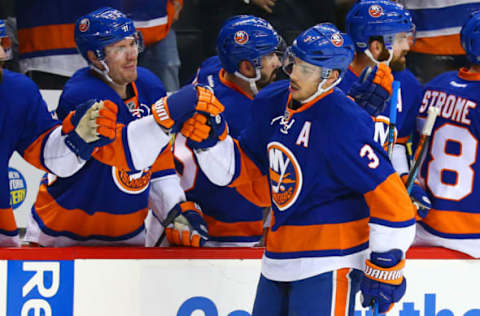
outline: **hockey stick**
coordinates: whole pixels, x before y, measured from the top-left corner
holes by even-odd
[[[158,239],[156,243],[155,242],[155,247],[159,247],[163,241],[166,236],[166,234],[165,230],[167,227],[169,225],[173,223],[175,218],[180,214],[180,210],[176,209],[174,211],[170,212],[166,218],[162,221],[155,216],[156,219],[160,221],[161,224],[164,228],[164,230],[161,235]]]
[[[394,137],[394,133],[396,124],[397,110],[398,97],[400,86],[400,82],[396,80],[394,80],[392,84],[392,94],[390,106],[390,112],[388,132],[389,132],[388,137],[388,142],[387,153],[390,160],[392,159],[393,148],[395,142]]]
[[[440,112],[438,108],[430,106],[428,110],[427,117],[422,130],[420,138],[414,157],[414,163],[408,174],[408,177],[406,183],[407,192],[410,194],[412,189],[413,184],[417,174],[419,166],[420,166],[426,149],[428,145],[433,128],[436,119]]]

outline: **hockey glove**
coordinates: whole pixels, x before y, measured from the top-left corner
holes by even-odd
[[[413,203],[417,207],[416,219],[418,222],[427,216],[428,212],[432,208],[431,202],[427,194],[422,187],[418,184],[416,179],[412,186],[410,193],[410,197]],[[407,181],[408,175],[407,173],[401,175],[402,180],[405,182]]]
[[[165,130],[169,132],[175,133],[179,131],[185,121],[193,115],[195,111],[202,111],[215,116],[224,111],[224,107],[218,100],[210,89],[200,86],[187,85],[172,95],[162,98],[152,105],[152,113],[157,123]]]
[[[114,103],[108,100],[104,101],[94,100],[88,100],[77,107],[75,111],[70,112],[64,120],[62,124],[62,133],[67,135],[65,139],[65,143],[69,149],[83,159],[88,160],[96,147],[100,147],[110,143],[115,139],[115,131],[118,108]]]
[[[411,190],[410,195],[411,198],[413,203],[417,208],[417,217],[416,215],[417,220],[421,220],[421,219],[425,218],[432,206],[431,203],[430,199],[428,197],[426,192],[416,183],[414,183]]]
[[[404,295],[406,288],[406,280],[403,276],[403,268],[405,264],[402,251],[398,249],[394,249],[384,253],[372,252],[370,256],[370,260],[366,259],[366,266],[360,286],[361,294],[361,299],[363,307],[378,305],[378,311],[382,314],[387,312],[393,307],[394,303],[399,301]]]
[[[372,69],[368,67],[364,69],[358,80],[353,85],[347,94],[354,98],[356,103],[366,110],[370,115],[375,116],[382,112],[389,101],[392,94],[392,88],[393,76],[390,69],[387,65],[381,63]]]
[[[221,114],[214,116],[204,112],[196,112],[193,117],[187,120],[181,130],[181,132],[187,139],[187,146],[193,149],[202,149],[212,147],[220,140],[224,140],[228,134],[228,127],[225,120]]]
[[[207,225],[203,217],[203,214],[199,207],[196,203],[189,201],[177,203],[169,213],[165,222],[166,226],[165,232],[167,239],[171,245],[201,247],[208,239],[208,232]]]

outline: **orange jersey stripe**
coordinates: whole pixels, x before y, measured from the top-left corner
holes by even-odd
[[[35,211],[47,228],[57,231],[65,231],[73,233],[80,236],[87,237],[93,235],[99,235],[113,237],[119,237],[130,233],[138,229],[143,225],[148,209],[146,208],[130,214],[113,214],[105,212],[97,212],[91,215],[80,209],[65,209],[54,200],[47,191],[46,187],[43,183],[40,187],[35,207]]]
[[[123,124],[117,124],[116,131],[116,135],[115,140],[111,143],[107,145],[101,147],[97,147],[92,155],[95,159],[107,165],[114,166],[121,170],[130,170],[128,166],[127,160],[125,155],[125,151],[122,140],[122,133],[126,131]]]
[[[385,181],[380,184],[373,190],[364,194],[365,199],[370,209],[370,216],[392,222],[403,222],[408,221],[414,218],[416,209],[409,197],[405,187],[402,181],[397,173],[392,173]]]
[[[430,209],[427,215],[423,220],[424,223],[436,230],[443,233],[454,234],[480,234],[479,226],[480,228],[480,214],[469,213],[456,211],[443,211],[434,209]]]
[[[40,169],[48,172],[48,170],[42,165],[43,146],[42,146],[44,138],[54,129],[58,126],[53,127],[42,134],[26,149],[23,155],[23,158],[31,164],[36,167]]]
[[[257,167],[248,157],[239,145],[238,141],[234,140],[241,156],[241,167],[240,175],[229,186],[235,188],[239,194],[240,194],[252,203],[260,207],[268,207],[271,205],[270,194],[270,190],[267,176],[263,175]]]
[[[318,225],[298,226],[281,226],[278,230],[274,231],[269,230],[267,237],[267,250],[271,252],[294,252],[337,249],[348,249],[362,244],[368,242],[369,234],[368,218],[350,222]]]
[[[244,236],[246,237],[253,236],[258,236],[263,234],[263,221],[242,222],[238,222],[230,223],[219,221],[214,218],[204,214],[204,218],[208,226],[209,235],[216,237]]]
[[[20,54],[29,53],[37,51],[60,49],[76,48],[76,45],[74,39],[74,24],[58,24],[56,25],[51,25],[39,26],[26,29],[21,29],[18,31],[19,51]]]
[[[460,40],[460,34],[453,34],[455,35],[450,35],[431,37],[417,38],[414,46],[412,47],[411,51],[418,53],[430,54],[443,55],[461,55],[465,54],[465,52],[461,45]]]
[[[350,291],[350,281],[347,275],[352,271],[348,268],[344,268],[336,271],[336,282],[335,295],[335,299],[334,316],[345,316],[349,314],[346,313],[347,303],[349,299]]]
[[[155,161],[152,167],[152,172],[157,172],[159,171],[171,169],[175,169],[174,161],[171,142],[169,142],[165,149],[162,151]]]
[[[14,215],[12,208],[7,208],[9,209],[0,209],[0,230],[10,231],[10,232],[14,231],[18,228],[17,227]]]

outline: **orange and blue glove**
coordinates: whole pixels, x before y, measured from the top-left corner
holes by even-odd
[[[372,69],[369,67],[365,68],[357,81],[352,86],[348,94],[350,96],[354,98],[355,102],[367,111],[370,115],[375,116],[381,113],[390,100],[392,93],[392,84],[394,79],[390,69],[386,64],[381,63]]]
[[[77,106],[75,111],[70,112],[63,121],[62,126],[62,134],[66,134],[65,143],[70,150],[84,160],[88,160],[96,147],[100,147],[109,144],[115,139],[116,133],[116,124],[118,108],[116,104],[108,100],[103,101],[97,100],[89,100]]]
[[[220,140],[224,140],[228,134],[228,126],[222,114],[220,113],[215,116],[210,115],[204,111],[199,111],[191,118],[186,121],[181,130],[181,132],[187,139],[187,147],[194,149],[205,149],[213,146]]]
[[[378,312],[381,314],[388,312],[393,307],[394,303],[399,301],[405,293],[406,289],[406,280],[403,275],[403,270],[405,263],[402,250],[394,249],[384,253],[372,252],[370,256],[370,260],[366,259],[366,265],[360,285],[362,306],[366,307],[378,305]]]
[[[162,98],[152,105],[152,111],[155,121],[166,131],[174,133],[179,131],[187,119],[191,118],[196,111],[204,112],[209,114],[215,116],[224,111],[224,107],[217,99],[209,88],[201,86],[188,85],[183,87],[175,93],[169,96]]]
[[[176,204],[169,213],[166,220],[164,222],[166,238],[171,245],[195,247],[201,247],[208,239],[208,230],[207,225],[203,217],[203,214],[199,206],[195,202],[187,201]]]

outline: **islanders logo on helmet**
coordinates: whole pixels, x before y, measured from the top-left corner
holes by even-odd
[[[375,4],[370,6],[368,11],[369,15],[375,18],[379,17],[381,16],[383,12],[383,8],[379,5],[377,4]]]
[[[234,41],[238,44],[243,45],[247,43],[249,39],[249,37],[248,33],[242,30],[238,31],[234,34]]]
[[[79,23],[78,27],[81,32],[85,32],[89,29],[90,23],[89,19],[87,18],[83,18]]]
[[[341,47],[343,45],[344,41],[344,40],[341,34],[339,33],[334,33],[333,35],[332,33],[330,40],[335,47]]]
[[[267,148],[269,160],[269,172],[272,196],[272,200],[279,211],[284,211],[294,204],[298,197],[301,191],[303,180],[301,168],[292,152],[284,145],[278,142],[272,142],[268,144]]]

